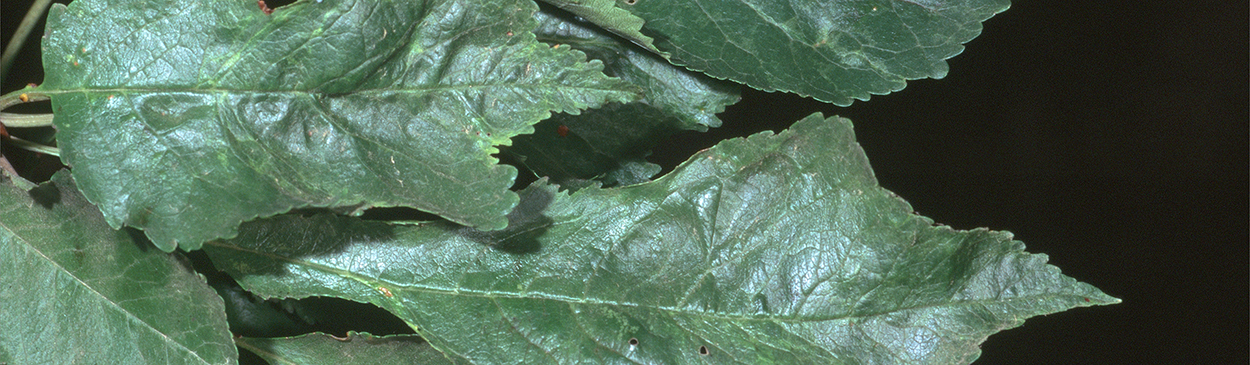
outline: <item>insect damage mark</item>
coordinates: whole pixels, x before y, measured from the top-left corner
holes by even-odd
[[[258,0],[257,3],[260,10],[266,15],[270,15],[272,14],[274,10],[268,7],[265,2],[264,0]]]

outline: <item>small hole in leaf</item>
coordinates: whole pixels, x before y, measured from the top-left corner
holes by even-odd
[[[636,346],[640,343],[639,342],[637,338],[633,338],[629,339],[629,344],[632,346]]]
[[[699,350],[699,354],[702,355],[709,355],[709,349],[705,346],[700,346]]]
[[[638,0],[625,0],[625,3],[628,5],[632,5],[636,4]]]

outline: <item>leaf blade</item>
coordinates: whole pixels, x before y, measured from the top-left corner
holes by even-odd
[[[0,311],[0,317],[16,331],[0,340],[0,348],[17,363],[145,363],[149,362],[199,364],[237,363],[237,353],[228,330],[222,301],[180,254],[168,254],[151,250],[146,242],[134,241],[129,233],[110,229],[96,208],[87,203],[77,191],[67,172],[54,174],[53,181],[27,191],[7,183],[0,187],[0,267],[4,268],[7,284],[0,288],[0,298],[6,305]],[[196,320],[187,320],[187,314],[195,314]]]
[[[502,228],[517,196],[508,190],[517,171],[497,164],[491,153],[554,112],[574,112],[610,101],[628,101],[638,96],[632,86],[603,76],[599,62],[585,62],[582,53],[538,44],[533,36],[532,1],[492,2],[475,7],[455,0],[302,2],[282,7],[270,17],[250,3],[205,1],[140,3],[88,0],[52,10],[44,52],[48,78],[38,91],[52,96],[65,163],[72,165],[86,197],[99,205],[113,227],[128,225],[143,229],[166,252],[180,245],[192,250],[208,239],[233,236],[238,222],[309,206],[354,210],[375,206],[407,206],[438,214],[456,222],[488,229]],[[114,34],[135,35],[118,41]]]
[[[540,182],[521,192],[522,200],[507,231],[480,232],[438,223],[401,227],[325,215],[309,218],[284,216],[251,224],[240,238],[205,246],[211,258],[248,288],[266,296],[330,295],[371,302],[410,322],[426,340],[457,361],[475,363],[583,361],[686,362],[703,355],[720,363],[935,363],[970,362],[979,354],[978,344],[994,332],[1020,325],[1026,317],[1077,307],[1119,302],[1088,285],[1063,276],[1040,255],[1029,254],[1006,233],[978,230],[960,233],[913,214],[909,205],[878,186],[846,120],[812,116],[777,136],[767,133],[727,141],[692,158],[669,175],[649,183],[616,189],[585,188],[571,195]]]
[[[849,105],[853,99],[866,100],[872,95],[901,90],[909,79],[944,77],[948,69],[944,60],[959,54],[963,44],[981,33],[980,23],[1010,6],[1007,0],[927,1],[890,0],[882,1],[831,1],[723,0],[678,2],[640,0],[624,8],[646,21],[643,32],[656,39],[656,47],[672,54],[671,60],[676,64],[717,77],[741,82],[764,91],[787,91],[843,106]]]

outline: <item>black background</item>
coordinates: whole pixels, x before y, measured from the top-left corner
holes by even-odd
[[[722,115],[726,125],[705,134],[685,133],[662,145],[652,160],[670,167],[722,139],[767,130],[780,131],[797,119],[817,111],[851,118],[882,185],[907,199],[919,213],[959,229],[982,227],[1010,231],[1034,253],[1044,253],[1067,275],[1092,284],[1125,301],[1119,305],[1079,309],[1030,319],[1022,326],[990,337],[977,364],[1192,363],[1247,363],[1250,359],[1250,281],[1250,232],[1248,211],[1250,171],[1250,95],[1247,1],[1017,1],[1010,10],[987,21],[982,35],[951,61],[946,79],[912,81],[905,90],[842,108],[783,94],[746,91],[743,101]],[[41,80],[36,43],[31,42],[3,85],[4,93]],[[2,39],[7,42],[29,2],[5,1]]]

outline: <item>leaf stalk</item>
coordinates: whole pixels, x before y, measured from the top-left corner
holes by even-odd
[[[0,124],[7,128],[16,127],[16,128],[47,127],[53,125],[53,114],[29,114],[7,113],[0,113]]]
[[[60,157],[60,153],[59,148],[44,145],[24,140],[10,135],[6,141],[21,149],[50,155]]]

